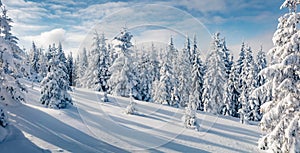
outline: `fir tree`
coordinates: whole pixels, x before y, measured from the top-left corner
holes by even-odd
[[[77,88],[78,87],[83,87],[84,76],[87,70],[89,64],[88,62],[87,55],[87,51],[85,47],[82,52],[79,56],[79,59],[77,61],[77,79],[75,80]]]
[[[24,59],[25,55],[23,51],[17,46],[17,38],[11,34],[11,25],[12,19],[7,16],[7,11],[3,4],[1,3],[0,2],[0,6],[2,10],[2,14],[0,17],[0,23],[1,21],[0,30],[1,28],[0,35],[0,77],[0,102],[8,104],[16,103],[24,101],[24,98],[23,91],[26,91],[26,88],[22,85],[20,83],[18,79],[22,76],[19,75],[22,68],[23,66],[21,65]]]
[[[238,79],[238,75],[236,74],[236,70],[235,66],[232,66],[231,69],[229,76],[225,85],[224,100],[224,104],[225,104],[223,109],[222,112],[223,115],[227,115],[235,117],[238,117],[239,103],[238,99],[239,97],[239,93],[237,87]]]
[[[182,118],[184,125],[185,128],[190,128],[194,129],[198,131],[199,130],[199,126],[197,122],[196,113],[197,107],[198,107],[196,103],[191,99],[190,99],[185,110],[184,116]]]
[[[30,63],[31,63],[31,76],[33,77],[33,81],[37,81],[39,80],[39,76],[38,75],[40,67],[39,66],[39,52],[34,42],[32,44],[32,48],[31,52],[32,52]]]
[[[75,82],[74,84],[74,77],[75,79],[74,73],[75,69],[73,61],[72,51],[67,58],[67,66],[68,76],[69,86],[74,86]]]
[[[97,91],[106,91],[108,90],[108,86],[107,82],[109,78],[110,75],[108,71],[110,61],[109,60],[109,54],[106,45],[106,40],[104,34],[100,35],[96,32],[94,35],[92,48],[90,58],[89,56],[90,61],[86,72],[82,79],[81,84],[82,82],[83,87],[85,87],[93,89]]]
[[[133,72],[134,68],[132,53],[133,52],[131,48],[133,46],[131,42],[132,35],[127,30],[127,28],[123,28],[119,36],[114,38],[119,41],[119,43],[116,47],[118,48],[118,56],[111,67],[110,66],[109,70],[112,74],[110,79],[109,82],[110,92],[115,95],[122,96],[129,96],[129,93],[132,89],[133,96],[137,96],[138,92],[135,87],[137,84],[137,79],[135,73]]]
[[[198,109],[202,111],[204,110],[204,107],[202,99],[204,78],[204,67],[201,60],[199,56],[196,56],[192,69],[192,81],[191,92],[194,93],[190,95],[191,97],[190,101],[191,100],[194,101],[196,103],[197,107],[196,109]]]
[[[172,69],[170,60],[168,56],[167,56],[165,61],[164,61],[162,66],[160,72],[161,75],[160,80],[155,91],[154,98],[154,102],[163,104],[172,105],[174,106],[175,105],[177,106],[179,104],[175,102],[177,101],[173,101],[171,100],[172,88]]]
[[[62,57],[58,51],[57,54],[52,56],[52,57],[49,62],[49,70],[46,77],[42,80],[41,85],[42,87],[41,92],[41,96],[40,100],[42,104],[47,106],[47,107],[60,109],[61,108],[65,108],[69,105],[72,105],[72,100],[68,92],[67,91],[70,87],[69,88],[69,83],[66,77],[67,76],[66,71],[65,73],[66,68],[64,64],[58,57]]]
[[[188,36],[187,38],[185,46],[185,47],[180,54],[179,59],[178,57],[180,64],[179,70],[178,76],[179,74],[178,80],[179,78],[179,87],[178,87],[180,95],[180,106],[183,107],[187,106],[187,104],[189,101],[189,96],[191,89],[191,81],[189,77],[191,76],[191,71],[192,65],[190,61],[190,51],[191,49],[190,44],[190,40]]]
[[[251,97],[253,105],[251,107],[253,116],[253,120],[258,121],[260,121],[262,117],[262,113],[260,110],[261,105],[268,101],[268,97],[272,96],[270,95],[263,94],[261,90],[257,88],[252,92]],[[259,74],[265,67],[266,69],[267,63],[266,56],[264,52],[262,50],[262,46],[261,48],[257,55],[256,65],[257,67],[256,72],[258,75],[257,74],[255,78],[256,82],[256,86],[259,87],[261,87],[265,82],[266,81],[264,77],[263,76]],[[268,91],[263,91],[264,93],[268,93]]]
[[[263,110],[264,114],[260,124],[260,128],[267,133],[259,141],[259,148],[265,150],[272,152],[300,152],[300,99],[300,56],[299,51],[300,37],[300,30],[298,29],[300,20],[300,15],[297,11],[298,0],[285,0],[281,7],[281,8],[289,8],[289,12],[279,18],[279,23],[273,37],[273,41],[274,47],[268,52],[276,62],[269,66],[260,73],[265,76],[267,80],[264,86],[272,89],[272,93],[273,95],[271,100],[262,105],[261,109]]]
[[[220,33],[216,33],[213,38],[212,46],[211,49],[211,53],[207,56],[206,63],[207,68],[206,71],[204,79],[204,89],[203,93],[204,111],[209,112],[216,114],[220,114],[221,113],[221,109],[223,106],[223,100],[224,86],[226,79],[226,69],[225,64],[223,58],[224,53],[223,50],[223,46],[222,41],[219,37]]]
[[[241,120],[242,123],[246,123],[250,120],[253,120],[254,115],[252,111],[252,107],[253,108],[255,104],[253,100],[250,96],[256,86],[255,77],[256,76],[255,71],[254,62],[251,47],[247,47],[245,54],[245,57],[243,63],[242,71],[240,76],[242,88],[240,97],[239,98],[240,104],[241,102],[242,107],[239,111]]]

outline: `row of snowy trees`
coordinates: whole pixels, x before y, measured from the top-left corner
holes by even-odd
[[[153,43],[151,47],[144,47],[136,48],[131,42],[132,35],[125,27],[115,39],[118,43],[114,45],[108,44],[104,34],[94,33],[93,42],[90,50],[84,49],[74,61],[71,53],[66,59],[60,43],[57,49],[52,45],[45,53],[42,49],[38,49],[33,42],[31,53],[29,55],[31,78],[34,81],[40,82],[43,78],[49,79],[49,77],[55,73],[51,72],[51,67],[60,66],[64,73],[64,82],[71,86],[90,88],[97,91],[108,92],[114,95],[127,97],[131,94],[135,99],[164,104],[176,107],[186,107],[191,102],[194,109],[218,114],[229,115],[235,117],[240,117],[242,122],[246,122],[250,120],[260,120],[262,116],[260,110],[260,106],[265,102],[270,99],[271,95],[264,95],[253,91],[265,82],[265,78],[257,74],[267,66],[266,56],[262,49],[258,52],[256,60],[254,59],[252,49],[243,43],[242,44],[238,60],[234,62],[233,57],[227,48],[225,39],[220,37],[219,33],[214,34],[211,46],[211,51],[203,63],[202,61],[195,36],[192,43],[189,37],[187,37],[183,50],[176,49],[172,37],[168,46],[164,49],[157,49]],[[42,94],[48,93],[40,100],[47,105],[49,104],[45,99],[51,92],[47,89],[43,88]],[[42,84],[48,88],[54,88],[47,86],[43,80]],[[62,88],[70,88],[68,87],[59,87]]]
[[[243,43],[241,49],[238,60],[235,63],[232,56],[226,46],[225,38],[220,38],[220,33],[215,33],[211,46],[211,51],[204,62],[202,61],[195,36],[192,43],[189,37],[187,37],[183,50],[177,50],[171,37],[169,45],[165,48],[157,49],[153,43],[151,47],[144,47],[136,48],[131,42],[132,35],[125,27],[120,34],[115,39],[118,43],[113,46],[107,42],[104,34],[94,33],[93,42],[90,50],[84,49],[74,60],[71,53],[67,59],[62,50],[61,44],[57,49],[54,45],[45,52],[41,49],[37,49],[34,43],[29,57],[32,79],[39,82],[44,78],[51,78],[49,73],[52,67],[61,65],[66,78],[63,80],[71,86],[90,88],[97,91],[108,92],[114,95],[129,97],[130,93],[135,99],[164,104],[176,107],[185,107],[189,105],[198,110],[237,117],[241,117],[244,121],[261,119],[260,105],[267,101],[269,96],[264,96],[258,93],[253,93],[254,89],[262,85],[265,80],[262,76],[257,74],[267,65],[265,53],[261,49],[258,53],[256,60],[254,60],[252,49]],[[44,80],[41,84],[45,84]]]

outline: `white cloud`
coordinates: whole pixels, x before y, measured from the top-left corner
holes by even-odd
[[[39,35],[33,36],[26,36],[23,38],[27,41],[34,41],[39,46],[43,46],[45,48],[49,45],[54,43],[59,44],[57,43],[61,42],[63,43],[66,38],[65,36],[66,32],[64,29],[60,28],[58,29],[54,29],[50,31],[43,32]]]

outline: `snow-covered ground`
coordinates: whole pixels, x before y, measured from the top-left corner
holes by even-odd
[[[10,133],[0,145],[0,152],[60,152],[131,152],[135,151],[150,152],[259,152],[256,146],[257,141],[261,134],[256,124],[248,125],[240,124],[236,118],[221,116],[217,116],[201,112],[197,112],[198,122],[201,125],[199,131],[183,128],[183,124],[181,120],[184,110],[158,104],[137,101],[138,115],[128,115],[123,112],[129,103],[129,98],[113,97],[109,95],[110,102],[105,103],[101,102],[102,94],[86,89],[82,89],[76,88],[71,94],[73,99],[74,107],[60,110],[49,109],[39,104],[40,89],[38,83],[32,88],[30,82],[22,81],[27,85],[29,93],[25,96],[27,100],[26,104],[17,106],[3,106],[8,113],[10,124],[7,129]]]

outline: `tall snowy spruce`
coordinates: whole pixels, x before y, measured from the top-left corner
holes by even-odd
[[[197,131],[199,130],[199,124],[197,123],[196,112],[198,106],[196,105],[195,104],[191,99],[187,104],[187,106],[185,108],[185,112],[182,118],[183,123],[185,128],[189,128],[194,129]]]
[[[175,57],[173,55],[178,52],[174,50],[176,50],[173,43],[173,39],[172,37],[170,43],[168,46],[165,53],[163,59],[162,57],[160,72],[160,79],[155,87],[154,95],[153,96],[154,102],[168,105],[176,107],[180,106],[179,105],[179,97],[178,88],[174,88],[174,75],[173,70],[174,72],[172,61]]]
[[[89,64],[88,62],[87,55],[87,51],[85,47],[82,52],[79,55],[79,57],[76,64],[77,64],[77,73],[77,77],[75,81],[77,87],[83,87],[84,77],[85,74],[87,70]]]
[[[179,86],[180,84],[179,75],[181,70],[180,68],[179,57],[179,53],[174,44],[173,38],[171,35],[170,42],[167,49],[167,53],[166,53],[170,61],[170,69],[169,69],[171,73],[169,73],[170,75],[170,83],[172,84],[168,85],[171,87],[171,102],[168,104],[175,107],[178,107],[181,103],[181,98]],[[166,62],[168,62],[167,60]]]
[[[224,85],[226,81],[226,69],[225,64],[223,58],[224,53],[223,50],[223,42],[219,37],[220,33],[215,33],[213,37],[213,40],[211,48],[211,53],[207,56],[206,63],[206,71],[204,79],[204,89],[203,93],[204,111],[209,112],[216,114],[221,114],[221,109],[223,106],[223,101]]]
[[[40,58],[39,53],[40,53],[36,46],[34,42],[32,43],[32,47],[30,59],[30,67],[31,65],[30,69],[31,77],[32,81],[37,82],[39,82],[40,78],[38,74],[39,72],[40,67],[39,64],[39,56]]]
[[[224,106],[222,110],[222,114],[225,115],[233,116],[234,117],[238,117],[239,102],[238,100],[239,96],[238,87],[238,79],[239,75],[236,74],[236,67],[234,66],[232,66],[229,74],[229,78],[228,78],[224,88],[225,88],[224,95]]]
[[[83,86],[89,88],[93,89],[97,91],[106,91],[108,90],[108,86],[107,82],[109,78],[109,74],[108,70],[109,66],[109,54],[106,45],[106,40],[104,34],[99,35],[96,31],[93,38],[93,43],[91,51],[90,58],[89,56],[90,61],[85,74],[84,75],[81,82]]]
[[[69,79],[68,77],[69,82],[69,86],[74,86],[75,84],[74,79],[75,81],[76,76],[75,71],[75,67],[73,57],[72,52],[68,55],[67,60],[67,67],[68,75]]]
[[[241,90],[240,94],[239,101],[240,102],[242,107],[239,110],[240,118],[242,123],[248,123],[249,120],[253,120],[253,118],[255,114],[253,114],[252,109],[253,108],[255,107],[255,104],[253,100],[250,95],[252,93],[256,86],[255,75],[256,77],[255,70],[255,65],[254,61],[251,47],[247,46],[245,52],[245,57],[243,61],[243,65],[242,70],[240,76]]]
[[[300,31],[299,29],[300,15],[297,11],[297,6],[300,2],[297,0],[285,0],[280,9],[287,8],[289,9],[289,13],[285,14],[279,18],[279,24],[273,38],[274,47],[268,52],[276,62],[269,66],[260,73],[265,76],[267,80],[263,86],[267,86],[272,88],[273,95],[272,100],[263,104],[261,108],[264,114],[260,124],[260,128],[267,133],[259,141],[259,149],[266,150],[272,152],[287,152],[300,153],[300,47]]]
[[[139,56],[137,68],[138,74],[138,88],[139,96],[135,97],[139,100],[145,101],[149,101],[151,100],[152,90],[152,84],[154,77],[154,72],[153,74],[154,69],[153,65],[151,65],[149,53],[146,53],[141,50],[143,54]]]
[[[194,94],[190,94],[190,102],[192,101],[198,107],[195,109],[198,109],[202,111],[204,110],[204,107],[202,99],[203,88],[204,74],[204,66],[197,52],[197,44],[196,37],[194,37],[194,43],[192,51],[193,50],[194,50],[191,58],[192,60],[192,71],[191,77],[192,75],[191,88],[191,92]]]
[[[131,89],[134,97],[138,94],[137,89],[133,88],[137,83],[137,79],[135,73],[133,73],[134,65],[135,65],[133,60],[132,53],[133,53],[131,40],[132,36],[128,30],[126,29],[128,28],[123,28],[119,36],[115,37],[115,38],[119,43],[120,44],[116,45],[118,55],[113,64],[109,69],[112,75],[108,82],[110,89],[110,91],[113,95],[122,96],[128,97],[130,93]]]
[[[49,63],[47,76],[42,80],[41,85],[41,95],[40,102],[48,107],[53,108],[57,108],[59,109],[68,107],[68,105],[72,105],[72,101],[71,97],[67,91],[68,90],[70,89],[69,84],[68,78],[68,74],[66,72],[66,67],[63,61],[60,60],[60,57],[62,57],[61,53],[57,47],[56,49],[54,45],[53,44],[52,50],[52,54]]]
[[[23,91],[26,91],[25,87],[22,86],[19,81],[20,73],[20,67],[22,67],[23,58],[25,54],[24,53],[17,45],[17,37],[13,36],[11,33],[11,25],[12,19],[7,16],[7,11],[4,5],[0,2],[1,11],[0,22],[1,20],[0,29],[0,77],[0,102],[3,103],[8,104],[12,104],[16,102],[20,102],[25,100],[24,99]]]
[[[191,90],[191,78],[190,80],[192,64],[190,61],[190,58],[191,46],[189,37],[187,37],[184,49],[180,52],[179,57],[178,57],[180,65],[179,68],[179,78],[178,76],[179,82],[179,87],[178,87],[180,95],[180,106],[183,107],[187,106],[188,102],[189,102],[189,98]]]
[[[252,120],[259,121],[260,121],[262,117],[262,113],[260,108],[261,106],[261,105],[270,100],[269,97],[271,97],[269,88],[268,90],[264,89],[264,91],[263,91],[259,88],[258,87],[262,86],[265,83],[266,79],[261,75],[259,75],[259,74],[267,65],[267,61],[265,52],[263,52],[262,47],[261,48],[257,55],[256,62],[256,74],[258,74],[258,75],[255,76],[256,84],[257,88],[253,91],[250,96],[251,100],[250,106],[251,108]]]

